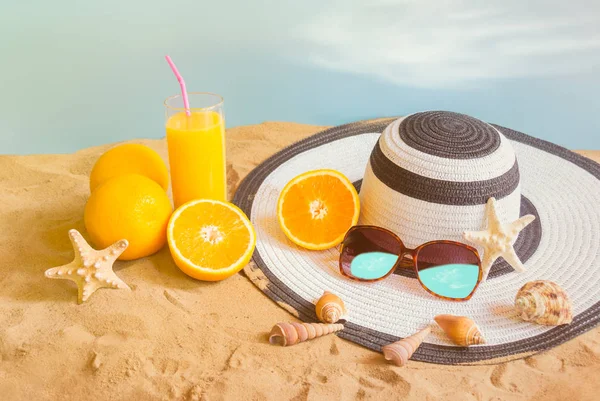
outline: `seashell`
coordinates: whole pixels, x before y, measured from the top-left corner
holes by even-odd
[[[342,316],[346,314],[346,309],[343,300],[336,295],[329,292],[326,290],[316,304],[316,314],[318,318],[321,322],[328,323],[334,323],[338,321]]]
[[[555,325],[570,324],[572,321],[572,309],[571,302],[566,292],[559,286],[555,283],[550,281],[540,280],[526,283],[518,292],[515,299],[515,307],[520,316],[523,320],[545,325]]]
[[[283,346],[289,346],[339,331],[345,327],[341,324],[306,323],[298,323],[294,322],[290,323],[283,322],[275,325],[272,329],[269,336],[269,342],[272,344],[280,344]]]
[[[429,333],[430,333],[432,328],[428,327],[410,336],[398,341],[382,347],[382,351],[386,360],[390,360],[398,366],[404,366]]]
[[[467,317],[444,314],[444,315],[435,316],[434,319],[450,339],[456,344],[460,346],[467,346],[480,344],[484,344],[485,340],[479,328],[474,321]]]

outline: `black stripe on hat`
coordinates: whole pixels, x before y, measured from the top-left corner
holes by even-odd
[[[454,159],[472,159],[486,156],[494,152],[500,146],[501,140],[498,131],[490,125],[472,117],[462,114],[443,111],[430,111],[413,114],[403,119],[398,128],[399,137],[409,146],[425,153],[443,158]]]
[[[518,166],[516,159],[512,168],[502,175],[488,180],[467,182],[445,181],[422,176],[405,169],[397,165],[384,154],[380,145],[381,138],[376,145],[370,157],[370,164],[373,172],[378,179],[390,188],[409,197],[433,203],[452,205],[476,205],[485,204],[490,197],[501,199],[510,194],[518,187],[520,178]]]

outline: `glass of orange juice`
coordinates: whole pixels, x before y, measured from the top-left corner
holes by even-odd
[[[186,111],[183,104],[183,99],[181,95],[175,95],[168,98],[164,101],[166,112],[166,134],[168,145],[169,160],[174,202],[176,208],[189,201],[197,199],[210,199],[226,201],[227,192],[226,188],[225,125],[223,110],[223,98],[216,94],[200,92],[188,92],[190,109]]]

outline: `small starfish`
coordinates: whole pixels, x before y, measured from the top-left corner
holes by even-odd
[[[483,281],[486,280],[490,269],[495,260],[499,257],[501,257],[518,272],[524,272],[525,268],[514,250],[513,245],[521,231],[536,218],[532,215],[525,215],[513,222],[506,224],[501,223],[496,210],[496,200],[492,197],[487,201],[486,211],[488,224],[488,228],[483,231],[468,231],[464,233],[464,238],[484,248],[484,253],[482,263],[483,277]]]
[[[62,266],[49,269],[45,271],[45,277],[55,279],[66,279],[74,281],[78,287],[78,304],[84,302],[99,288],[108,288],[131,289],[112,271],[112,265],[121,254],[125,251],[128,246],[128,240],[120,240],[107,248],[102,250],[96,250],[91,247],[77,230],[73,229],[69,231],[69,236],[74,249],[75,257],[71,263]]]

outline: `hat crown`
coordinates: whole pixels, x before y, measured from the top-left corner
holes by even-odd
[[[391,229],[404,238],[414,237],[414,245],[431,240],[442,239],[462,240],[462,231],[482,229],[485,212],[485,204],[490,197],[496,197],[504,218],[518,218],[520,206],[520,179],[517,159],[510,142],[495,128],[489,124],[463,114],[440,111],[429,111],[415,114],[396,120],[384,130],[370,157],[361,192],[361,223],[377,225]],[[419,222],[427,224],[427,228],[419,227]],[[386,198],[392,202],[382,202],[381,198]]]
[[[459,113],[439,111],[430,111],[413,114],[403,119],[398,128],[398,133],[402,141],[408,146],[429,155],[452,159],[471,159],[486,156],[498,149],[501,141],[499,132],[492,126],[475,118]]]

